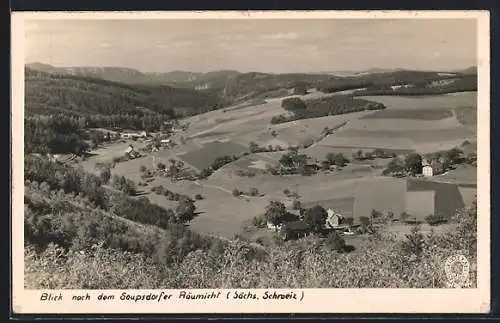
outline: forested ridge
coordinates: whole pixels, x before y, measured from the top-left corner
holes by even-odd
[[[25,109],[28,114],[49,114],[57,112],[83,116],[99,114],[104,115],[129,114],[140,116],[150,113],[161,114],[170,116],[201,113],[219,108],[224,104],[217,96],[188,89],[182,89],[164,85],[134,85],[114,82],[101,79],[79,76],[47,73],[25,68]]]

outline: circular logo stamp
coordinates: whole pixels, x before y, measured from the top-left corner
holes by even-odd
[[[460,255],[452,255],[446,259],[444,268],[449,288],[460,288],[469,287],[470,283],[470,267],[469,263],[467,259],[464,255],[458,254]]]

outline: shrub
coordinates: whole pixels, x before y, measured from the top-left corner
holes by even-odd
[[[424,235],[421,233],[419,225],[414,225],[412,228],[410,233],[405,235],[405,239],[401,243],[401,248],[404,255],[409,256],[414,256],[419,257],[422,253],[424,251],[425,245]]]
[[[108,183],[111,177],[111,171],[109,167],[106,167],[102,169],[100,173],[100,177],[103,183],[106,184]]]
[[[204,197],[200,194],[196,194],[195,197],[196,200],[202,200],[203,198]]]
[[[142,174],[143,173],[147,170],[147,167],[143,165],[142,164],[139,168],[139,170]]]
[[[119,163],[123,161],[124,159],[124,157],[122,156],[116,156],[112,158],[112,162],[115,163]]]
[[[256,188],[251,188],[249,193],[250,193],[251,196],[258,196],[259,194],[259,190]]]
[[[426,217],[425,220],[429,225],[434,226],[441,224],[447,223],[448,221],[448,219],[444,216],[440,214],[431,214]]]
[[[301,208],[301,202],[299,200],[295,199],[292,203],[292,209],[295,210],[300,210]]]
[[[256,172],[251,170],[245,170],[239,169],[235,171],[235,174],[242,177],[254,177],[256,174]]]
[[[176,209],[176,214],[177,220],[181,223],[185,223],[191,221],[194,217],[196,208],[193,200],[187,197],[184,196],[179,199],[179,203]]]
[[[345,251],[346,244],[344,239],[339,232],[335,231],[330,233],[329,233],[326,239],[325,244],[334,251],[341,252]]]
[[[346,217],[344,221],[345,221],[346,224],[352,226],[354,223],[354,218],[352,217]]]
[[[256,216],[252,218],[252,224],[253,226],[258,228],[262,228],[266,226],[266,220],[264,216]]]
[[[304,216],[304,221],[312,227],[315,231],[319,231],[323,226],[324,225],[327,218],[327,212],[322,206],[318,205],[315,206],[306,210]]]
[[[163,195],[166,191],[164,187],[161,185],[160,185],[156,187],[155,193],[159,195]]]
[[[204,169],[199,173],[198,178],[201,179],[205,179],[209,177],[213,172],[214,171],[210,168],[206,168]]]
[[[401,213],[399,218],[400,220],[400,221],[404,222],[408,221],[408,220],[411,216],[410,214],[405,211]]]
[[[239,190],[235,188],[234,190],[233,188],[232,195],[236,197],[237,197],[241,195],[241,194],[240,190]]]
[[[290,194],[290,190],[287,188],[283,190],[283,193],[287,196],[291,195]]]

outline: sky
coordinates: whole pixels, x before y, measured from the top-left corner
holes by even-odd
[[[477,23],[475,19],[456,19],[315,19],[285,20],[281,19],[223,20],[208,19],[198,20],[26,20],[25,63],[39,62],[56,66],[106,66],[134,68],[144,72],[165,72],[176,70],[204,72],[223,69],[278,73],[357,71],[373,68],[399,68],[433,70],[454,70],[476,65],[477,49]]]

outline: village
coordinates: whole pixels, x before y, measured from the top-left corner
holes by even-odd
[[[463,206],[458,188],[452,184],[428,182],[423,178],[431,179],[443,174],[454,168],[456,164],[466,161],[475,165],[475,156],[465,155],[458,149],[421,156],[417,154],[389,153],[381,149],[362,152],[354,150],[351,161],[339,154],[326,159],[334,160],[324,165],[325,161],[303,154],[298,154],[293,148],[288,147],[286,152],[282,152],[281,165],[266,168],[271,171],[267,176],[277,176],[281,178],[307,178],[312,175],[329,176],[343,173],[350,163],[359,164],[381,160],[390,160],[382,173],[384,177],[394,178],[392,184],[383,179],[381,186],[388,189],[378,191],[368,183],[362,184],[365,189],[357,189],[354,193],[352,210],[338,210],[329,203],[310,203],[308,208],[302,207],[296,193],[287,192],[283,198],[275,198],[269,202],[263,213],[249,215],[254,217],[254,227],[262,229],[266,228],[271,234],[283,240],[294,240],[313,235],[326,237],[333,233],[348,237],[372,233],[379,229],[381,224],[416,223],[425,223],[432,214],[434,223],[445,223],[455,210]],[[176,155],[186,145],[192,144],[192,139],[186,134],[187,126],[173,127],[168,131],[157,132],[135,131],[118,131],[99,129],[104,135],[104,140],[108,145],[127,144],[122,154],[112,158],[112,165],[144,160],[151,160],[151,167],[140,166],[140,180],[136,183],[140,187],[152,186],[160,178],[168,178],[171,184],[184,186],[186,181],[204,186],[205,173],[185,161],[182,154]],[[261,193],[246,193],[233,190],[232,195],[240,199],[257,198]],[[247,153],[232,157],[222,156],[217,157],[222,163],[219,167],[245,157]],[[412,178],[416,180],[422,178],[415,190]],[[381,204],[372,196],[379,196],[381,201],[387,201]],[[218,169],[211,166],[208,176]],[[250,148],[258,151],[262,148]],[[443,202],[448,197],[448,203]],[[371,164],[372,170],[377,171]],[[152,191],[158,186],[153,186]],[[289,159],[287,163],[282,162]]]

